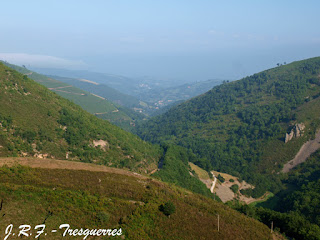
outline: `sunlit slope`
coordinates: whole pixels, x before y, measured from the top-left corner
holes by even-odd
[[[58,229],[57,233],[53,234],[49,232],[45,239],[60,239],[62,232],[59,228],[60,224],[67,223],[74,229],[87,228],[91,229],[108,228],[121,228],[123,232],[122,238],[135,240],[142,239],[221,239],[272,239],[269,228],[261,223],[237,212],[222,204],[179,188],[148,178],[128,173],[97,172],[82,170],[50,169],[35,169],[26,167],[17,166],[0,168],[0,197],[2,201],[1,218],[0,228],[5,229],[10,223],[16,227],[22,224],[29,224],[33,226],[45,222],[46,230]],[[176,209],[168,217],[159,208],[163,204],[171,201]],[[67,236],[62,239],[74,239],[74,236]],[[0,236],[4,238],[4,231],[1,231]],[[218,215],[219,217],[219,233],[218,230]],[[15,239],[13,235],[11,239]]]

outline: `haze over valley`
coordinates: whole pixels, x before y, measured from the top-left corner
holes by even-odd
[[[2,3],[0,61],[0,239],[15,239],[37,237],[49,239],[191,239],[274,239],[320,239],[320,34],[318,30],[320,2],[315,1],[270,1],[266,2],[240,1],[140,1],[48,1],[31,0],[26,2],[13,0]]]

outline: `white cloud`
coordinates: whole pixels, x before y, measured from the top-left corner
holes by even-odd
[[[0,60],[3,60],[13,64],[29,66],[28,67],[53,68],[57,68],[78,69],[82,69],[87,67],[87,64],[80,60],[70,60],[56,57],[52,56],[42,55],[37,55],[21,53],[0,53]]]

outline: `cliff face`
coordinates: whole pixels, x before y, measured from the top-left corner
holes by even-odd
[[[285,143],[289,142],[293,138],[297,138],[301,136],[303,136],[303,132],[305,128],[305,125],[302,123],[298,124],[298,123],[294,125],[290,133],[286,133],[285,139]]]

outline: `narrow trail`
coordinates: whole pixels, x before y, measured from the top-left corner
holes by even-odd
[[[217,179],[213,173],[211,172],[213,176],[214,180],[213,182],[212,180],[212,185],[210,189],[211,193],[214,193],[214,189],[217,181]]]
[[[303,144],[299,151],[294,158],[285,164],[281,172],[286,173],[287,173],[296,166],[306,161],[309,156],[313,153],[317,151],[320,147],[320,130],[318,130],[316,134],[315,139],[307,141],[307,142]]]
[[[52,91],[64,92],[65,93],[76,95],[84,96],[87,94],[82,93],[78,93],[66,91],[57,89],[53,89]]]

